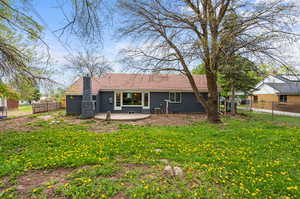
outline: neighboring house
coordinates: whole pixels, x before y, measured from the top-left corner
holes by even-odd
[[[14,99],[0,98],[0,107],[5,107],[9,110],[16,109],[18,109],[19,105],[19,101]]]
[[[128,113],[132,112],[137,113],[153,113],[157,111],[166,112],[166,108],[168,105],[168,113],[204,112],[203,106],[199,103],[198,103],[187,78],[183,75],[167,74],[169,75],[157,74],[118,74],[112,73],[99,78],[92,78],[92,93],[95,104],[95,113],[106,112],[108,111]],[[81,114],[81,108],[83,84],[83,80],[81,77],[69,87],[65,92],[66,94],[67,114]],[[200,92],[207,98],[208,91],[206,77],[203,75],[194,75],[195,82]]]
[[[257,85],[255,89],[252,93],[251,99],[254,105],[264,103],[265,108],[271,109],[274,104],[277,106],[276,109],[286,109],[283,107],[289,107],[286,105],[290,105],[290,109],[298,107],[298,111],[300,112],[300,76],[290,75],[270,75],[267,77]]]

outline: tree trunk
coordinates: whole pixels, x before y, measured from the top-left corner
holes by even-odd
[[[234,115],[236,114],[235,97],[235,89],[233,85],[231,88],[231,101],[230,99],[231,107],[231,114]]]
[[[221,123],[221,122],[218,110],[218,94],[217,79],[216,75],[212,73],[206,73],[208,90],[208,102],[207,113],[208,121],[211,123]]]

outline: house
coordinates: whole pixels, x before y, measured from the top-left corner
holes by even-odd
[[[5,107],[9,110],[16,109],[18,109],[19,105],[19,101],[14,99],[9,99],[8,97],[8,99],[3,97],[1,98],[0,96],[0,107]]]
[[[279,110],[286,111],[292,111],[296,108],[299,113],[300,111],[300,76],[294,75],[278,75],[269,75],[263,80],[259,83],[257,85],[252,93],[251,99],[254,107],[256,106],[260,106],[264,103],[264,108],[268,109],[272,109],[272,106]]]
[[[92,78],[91,83],[92,86],[91,91],[96,113],[111,111],[113,113],[153,113],[159,111],[166,112],[166,108],[169,113],[181,113],[204,112],[203,106],[199,103],[198,103],[188,80],[185,75],[167,74],[139,74],[111,73],[99,78]],[[81,111],[83,87],[83,78],[80,78],[71,85],[65,92],[66,94],[67,114],[80,115]],[[208,91],[206,77],[203,75],[194,75],[195,82],[200,92],[207,98]]]

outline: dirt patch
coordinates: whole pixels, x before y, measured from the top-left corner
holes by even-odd
[[[18,118],[12,119],[0,121],[0,133],[3,133],[7,131],[28,131],[32,130],[32,127],[25,125],[28,123],[33,121],[34,119],[35,118],[25,117],[22,117]]]
[[[99,133],[108,133],[115,132],[119,130],[119,125],[123,122],[115,121],[111,121],[109,122],[101,120],[96,120],[92,119],[86,120],[80,119],[79,117],[73,116],[67,116],[63,118],[65,123],[71,124],[84,126],[88,127],[88,130],[92,132]]]
[[[63,121],[69,124],[87,126],[89,131],[97,133],[107,133],[118,132],[120,124],[142,125],[169,126],[175,126],[190,125],[201,120],[206,120],[206,114],[171,114],[167,115],[163,114],[158,115],[156,114],[151,115],[151,117],[143,120],[133,121],[111,121],[109,122],[101,120],[83,120],[78,117],[74,116],[66,116],[59,112],[55,112],[50,114],[45,115],[41,115],[34,117],[30,116],[26,116],[18,118],[7,120],[0,121],[0,133],[3,133],[7,131],[21,131],[25,132],[28,131],[37,130],[43,127],[28,125],[28,124],[32,123],[38,120],[45,120],[51,122],[53,119]]]
[[[125,194],[122,192],[120,192],[113,197],[115,199],[121,199],[125,198]]]
[[[14,117],[27,116],[32,114],[32,111],[28,111],[14,110],[10,110],[10,112],[9,110],[7,114],[9,118],[10,117]]]
[[[25,196],[29,193],[35,188],[39,187],[43,185],[48,186],[47,195],[51,195],[51,189],[53,189],[58,186],[62,185],[68,182],[68,180],[66,180],[66,176],[71,173],[74,169],[58,168],[60,169],[51,170],[47,171],[31,171],[26,174],[26,175],[22,176],[17,179],[18,183],[17,187],[16,188],[17,191],[20,195]],[[55,183],[52,185],[50,184],[48,185],[49,181]]]
[[[162,125],[171,126],[175,126],[190,125],[201,120],[206,120],[206,115],[204,114],[171,114],[167,115],[163,114],[154,114],[150,116],[152,117],[142,120],[134,121],[112,121],[108,122],[103,120],[83,120],[78,117],[74,116],[68,116],[63,118],[65,122],[69,123],[70,124],[78,125],[87,126],[89,131],[97,133],[106,133],[117,132],[119,129],[120,124],[143,125],[147,125],[164,126]]]
[[[8,119],[6,120],[0,120],[0,133],[3,133],[9,131],[19,131],[26,132],[40,129],[43,127],[30,125],[36,121],[45,120],[49,120],[49,122],[53,119],[60,119],[60,118],[64,119],[64,116],[63,116],[61,111],[57,111],[49,113],[44,113],[33,115],[28,115],[20,117]]]
[[[145,170],[147,170],[151,168],[150,166],[141,164],[135,164],[127,163],[123,163],[119,165],[119,167],[124,169],[126,171],[130,171],[138,169]]]
[[[206,115],[204,114],[167,114],[169,115],[163,114],[152,114],[150,118],[133,122],[129,122],[130,124],[141,125],[156,125],[160,126],[164,125],[169,126],[177,126],[190,125],[201,120],[206,120]]]

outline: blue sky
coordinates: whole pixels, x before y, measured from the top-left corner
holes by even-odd
[[[54,33],[54,31],[60,28],[65,24],[64,17],[61,11],[57,6],[58,1],[50,0],[35,0],[31,3],[36,11],[31,12],[32,17],[39,22],[45,29],[43,35],[43,39],[48,45],[50,49],[51,58],[55,63],[50,66],[58,71],[54,77],[54,79],[60,83],[65,87],[70,85],[74,79],[74,75],[69,71],[65,71],[63,66],[66,64],[64,57],[70,54],[75,55],[78,49],[82,49],[82,45],[77,38],[66,35],[59,40],[55,35],[59,36],[59,33]],[[99,54],[103,54],[106,58],[112,61],[117,60],[117,55],[118,51],[122,46],[127,44],[127,41],[114,39],[115,37],[113,29],[115,27],[111,27],[105,29],[103,33],[103,46],[98,48]],[[121,70],[120,66],[116,63],[113,63],[114,71],[119,73]]]
[[[59,35],[56,33],[50,33],[62,27],[65,23],[64,18],[61,11],[57,6],[57,2],[71,2],[68,0],[33,0],[32,5],[41,17],[42,21],[35,12],[31,12],[31,15],[45,28],[44,33],[44,39],[50,48],[50,53],[52,58],[55,62],[52,67],[58,71],[54,77],[56,81],[60,82],[63,87],[66,87],[70,85],[74,79],[74,75],[69,71],[65,71],[63,66],[67,63],[63,58],[71,52],[74,56],[78,49],[82,49],[82,44],[78,40],[78,38],[72,37],[70,35],[66,35],[62,38],[60,43],[58,40],[53,34]],[[99,54],[101,54],[108,58],[109,60],[114,61],[118,60],[117,54],[119,49],[128,45],[130,41],[124,40],[115,39],[114,29],[118,26],[117,22],[121,21],[115,16],[113,25],[115,26],[104,29],[103,33],[103,44],[101,50],[99,47]],[[300,57],[299,59],[300,51],[300,41],[298,44],[291,48],[289,48],[284,52],[294,57],[290,58],[298,67],[296,68],[300,69]],[[120,72],[122,68],[121,68],[119,64],[113,63],[115,73],[116,72]],[[110,1],[114,2],[115,0]],[[68,48],[69,50],[64,49]],[[43,22],[44,20],[46,24]]]

